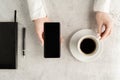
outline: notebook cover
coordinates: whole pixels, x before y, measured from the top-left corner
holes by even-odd
[[[16,22],[0,22],[0,69],[16,69],[16,65],[17,59],[16,61],[17,57],[17,35],[18,29],[17,31],[18,27],[18,23]]]

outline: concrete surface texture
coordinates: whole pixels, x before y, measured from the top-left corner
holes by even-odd
[[[102,55],[95,61],[88,63],[83,63],[76,60],[71,54],[69,50],[69,41],[72,34],[77,31],[81,29],[85,29],[87,28],[95,30],[96,26],[95,19],[95,14],[93,11],[93,0],[46,0],[46,6],[48,14],[48,16],[51,20],[52,21],[57,21],[61,22],[61,32],[64,38],[64,41],[61,50],[61,58],[57,59],[45,59],[43,56],[43,46],[42,48],[35,32],[34,26],[30,19],[29,14],[28,8],[26,0],[0,0],[0,21],[13,21],[13,11],[16,9],[18,11],[18,15],[17,20],[19,23],[18,36],[18,69],[16,70],[0,70],[0,80],[81,80],[119,80],[120,78],[119,73],[120,75],[120,22],[120,4],[119,6],[120,1],[118,0],[112,0],[111,9],[110,13],[112,16],[114,24],[112,33],[109,38],[108,38],[104,41],[104,45],[103,47],[104,49]],[[26,44],[26,54],[25,59],[22,55],[21,46],[22,40],[21,31],[22,27],[26,27],[27,29]]]

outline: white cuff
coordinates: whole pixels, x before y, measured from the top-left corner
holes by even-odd
[[[110,8],[110,4],[111,0],[95,0],[94,5],[94,11],[96,12],[97,11],[109,13]]]
[[[47,16],[45,11],[43,7],[41,8],[40,8],[37,10],[32,14],[31,15],[31,20],[36,20],[34,19],[42,18]]]
[[[26,0],[28,1],[28,5],[30,14],[31,20],[36,20],[34,19],[42,18],[47,16],[46,13],[46,12],[43,5],[44,5],[42,1],[43,0]]]

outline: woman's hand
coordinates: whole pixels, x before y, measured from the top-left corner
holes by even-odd
[[[41,18],[34,20],[35,26],[36,31],[39,39],[41,42],[42,47],[44,44],[44,24],[45,22],[49,22],[49,20],[46,16],[45,18]],[[59,41],[63,42],[63,39],[61,35],[60,38],[61,40]]]
[[[36,31],[39,39],[41,42],[42,47],[44,44],[44,22],[49,22],[49,19],[46,17],[42,18],[41,18],[34,20],[35,26]]]
[[[96,12],[96,19],[98,27],[98,34],[100,38],[100,40],[102,40],[106,38],[111,34],[112,26],[112,21],[110,15],[108,13],[100,12]],[[105,29],[102,33],[103,26]]]

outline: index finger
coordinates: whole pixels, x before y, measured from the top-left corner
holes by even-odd
[[[109,36],[110,30],[111,32],[111,28],[110,24],[106,25],[105,26],[105,30],[102,35],[101,37],[101,41],[102,40]]]

